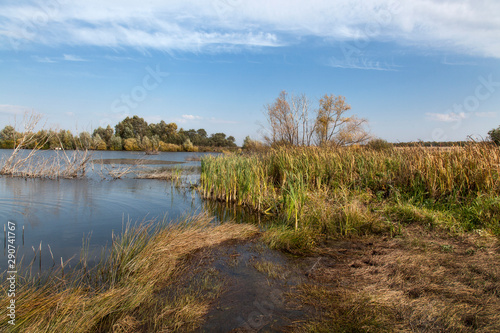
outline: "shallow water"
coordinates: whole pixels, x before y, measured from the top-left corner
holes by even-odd
[[[42,270],[52,267],[54,260],[59,265],[61,256],[65,262],[75,255],[77,263],[83,240],[90,236],[90,249],[97,249],[110,244],[112,234],[120,234],[124,225],[128,222],[134,223],[154,219],[161,220],[165,218],[174,220],[184,215],[203,211],[205,206],[197,193],[188,186],[177,187],[171,182],[163,180],[136,179],[131,176],[116,180],[104,180],[96,174],[90,173],[87,177],[78,179],[67,179],[53,180],[0,177],[0,215],[2,219],[0,226],[10,221],[16,223],[16,243],[18,250],[16,257],[18,261],[24,256],[24,267],[34,258],[33,247],[38,252],[42,242]],[[159,155],[145,156],[143,152],[106,152],[93,152],[93,159],[124,160],[147,158],[143,165],[148,165],[148,160],[155,161],[148,166],[164,167],[166,162],[179,162],[171,167],[195,167],[200,165],[200,161],[190,161],[195,156],[201,156],[207,153],[160,153]],[[7,269],[7,255],[5,238],[3,242],[4,248],[3,255],[0,261],[0,271]],[[191,183],[196,183],[200,175],[190,175],[185,180]],[[47,157],[56,152],[39,152]],[[9,154],[10,150],[2,150],[0,156]],[[33,266],[38,269],[39,257]],[[25,229],[23,245],[22,229],[23,225]],[[53,261],[48,244],[53,254]]]

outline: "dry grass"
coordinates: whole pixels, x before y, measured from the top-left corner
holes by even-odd
[[[7,323],[8,317],[4,316],[0,319],[0,329],[15,332],[120,332],[185,331],[194,329],[200,325],[203,315],[207,312],[210,301],[220,288],[216,276],[205,276],[201,281],[197,279],[187,284],[188,288],[175,288],[171,287],[181,278],[190,254],[202,248],[216,245],[231,239],[247,239],[257,232],[255,227],[248,225],[225,224],[214,226],[206,216],[198,216],[183,223],[154,229],[146,226],[127,229],[121,237],[114,240],[111,252],[107,259],[96,267],[87,271],[85,267],[62,279],[59,271],[42,280],[35,281],[19,278],[16,296],[16,326],[12,327]],[[5,309],[9,300],[6,296],[0,300],[0,306]],[[5,282],[2,286],[2,294],[6,295],[6,286]],[[169,290],[170,297],[163,297],[165,292]]]
[[[488,235],[469,234],[457,237],[431,232],[419,226],[409,228],[399,237],[391,239],[373,238],[363,238],[350,241],[336,241],[323,248],[319,263],[310,275],[311,280],[298,290],[301,304],[315,306],[316,316],[297,326],[293,331],[383,332],[495,332],[500,330],[500,248],[497,239]]]

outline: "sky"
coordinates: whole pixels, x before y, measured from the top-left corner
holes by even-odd
[[[486,139],[488,131],[500,126],[500,0],[319,0],[315,1],[281,0],[197,0],[98,0],[75,1],[65,0],[3,0],[0,4],[0,129],[9,124],[20,124],[25,111],[34,111],[43,115],[45,127],[91,132],[99,126],[115,125],[127,116],[137,115],[149,122],[174,122],[184,129],[203,128],[209,133],[223,132],[236,138],[239,145],[246,136],[260,140],[267,129],[264,106],[273,102],[283,89],[292,94],[306,94],[313,112],[317,107],[319,99],[326,94],[343,95],[351,106],[351,113],[367,119],[371,135],[393,142],[466,140],[469,135]]]

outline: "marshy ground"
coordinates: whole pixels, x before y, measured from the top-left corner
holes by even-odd
[[[419,226],[410,226],[395,237],[368,236],[327,241],[307,256],[294,256],[271,250],[257,236],[249,240],[228,241],[215,247],[205,248],[191,255],[188,272],[179,283],[211,273],[220,284],[216,295],[196,332],[439,332],[494,332],[500,330],[500,248],[496,238],[483,234],[452,235],[448,233],[432,231]]]

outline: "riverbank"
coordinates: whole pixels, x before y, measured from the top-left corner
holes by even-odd
[[[155,227],[151,225],[127,229],[121,237],[115,237],[110,256],[94,267],[86,267],[80,262],[75,271],[57,269],[40,280],[37,276],[18,278],[16,297],[16,326],[9,326],[8,317],[2,316],[0,323],[2,330],[17,332],[70,331],[77,332],[152,332],[156,331],[241,332],[266,331],[320,332],[343,331],[374,332],[425,331],[456,332],[486,332],[500,330],[500,246],[497,238],[486,232],[459,234],[431,230],[418,224],[407,226],[396,236],[376,235],[344,237],[323,242],[307,253],[293,255],[268,248],[269,235],[248,224],[214,224],[205,216],[197,216],[174,226]],[[0,306],[5,309],[9,298],[0,299]],[[6,282],[1,293],[6,296]]]

